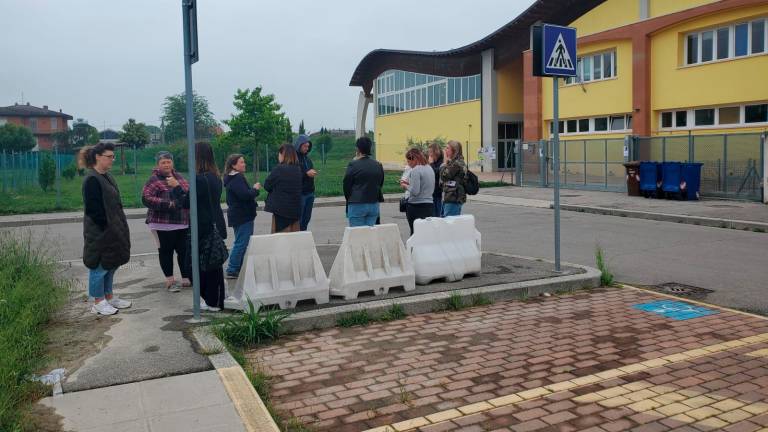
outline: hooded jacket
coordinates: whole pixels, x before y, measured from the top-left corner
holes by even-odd
[[[312,150],[312,143],[307,135],[302,135],[298,136],[294,142],[294,147],[298,155],[299,165],[302,170],[303,175],[302,178],[302,189],[301,191],[302,195],[306,195],[314,193],[315,189],[314,178],[310,177],[305,173],[314,167],[313,163],[309,156]],[[303,154],[300,149],[304,143],[309,143],[309,148],[306,154]]]
[[[226,192],[226,200],[228,207],[227,214],[228,226],[235,227],[253,221],[256,216],[257,207],[256,198],[260,192],[249,185],[244,175],[236,170],[228,174],[225,174],[223,182]]]

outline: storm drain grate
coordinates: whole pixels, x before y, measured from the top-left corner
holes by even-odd
[[[715,291],[712,290],[685,284],[675,282],[671,282],[651,287],[656,291],[681,297],[692,298],[704,298]]]

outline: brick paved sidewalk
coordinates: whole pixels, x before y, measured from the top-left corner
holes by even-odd
[[[631,307],[666,298],[635,289],[601,289],[569,296],[502,303],[460,311],[412,316],[400,321],[355,328],[301,334],[247,354],[251,366],[273,374],[272,402],[288,417],[295,417],[319,431],[450,431],[635,431],[768,430],[768,320],[719,309],[712,315],[680,321]]]

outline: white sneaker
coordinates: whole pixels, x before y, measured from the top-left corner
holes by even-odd
[[[91,312],[95,314],[106,315],[113,315],[119,311],[111,305],[107,300],[101,300],[103,301],[94,304],[91,309]]]
[[[109,300],[110,305],[117,309],[123,309],[128,308],[132,306],[132,302],[127,300],[121,299],[116,296],[113,296],[113,298]]]
[[[200,310],[203,311],[216,312],[220,311],[220,308],[209,306],[206,303],[202,297],[200,299]]]

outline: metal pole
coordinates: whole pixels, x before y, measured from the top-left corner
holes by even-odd
[[[7,169],[6,162],[6,151],[2,149],[2,192],[5,193],[6,191],[6,173]]]
[[[553,124],[557,126],[554,128],[553,145],[554,165],[553,169],[554,179],[554,231],[555,253],[555,272],[561,272],[560,257],[560,190],[559,167],[560,167],[559,152],[559,77],[553,77]]]
[[[141,201],[138,190],[137,178],[137,174],[138,168],[137,163],[136,144],[134,144],[133,147],[133,159],[134,163],[133,176],[134,190],[135,196],[137,200],[136,206],[138,207],[140,205]]]
[[[55,153],[55,173],[56,195],[56,209],[61,208],[61,198],[60,175],[60,161],[58,149],[58,144],[54,145]]]
[[[729,174],[728,165],[728,135],[726,134],[722,136],[724,140],[723,147],[723,155],[724,153],[723,162],[724,166],[723,185],[723,191],[726,195],[728,192],[728,178]]]
[[[194,123],[191,63],[190,19],[187,7],[187,0],[182,0],[183,29],[184,39],[184,63],[186,107],[186,123],[188,147],[188,169],[190,206],[191,263],[192,267],[193,291],[193,313],[195,321],[200,319],[200,278],[198,236],[198,215],[196,181]]]

